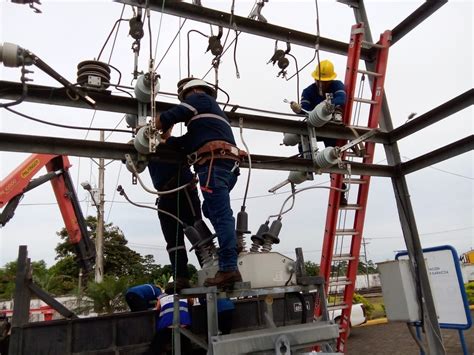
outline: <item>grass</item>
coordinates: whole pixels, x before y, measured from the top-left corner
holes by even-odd
[[[367,299],[374,309],[373,309],[369,318],[370,319],[374,319],[381,318],[386,316],[385,311],[385,309],[383,301],[383,297],[379,296],[375,297],[371,297]]]

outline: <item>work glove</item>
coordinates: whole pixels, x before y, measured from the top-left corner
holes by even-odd
[[[298,113],[297,114],[301,112],[301,104],[298,103],[294,101],[291,101],[290,103],[290,107],[294,113]]]

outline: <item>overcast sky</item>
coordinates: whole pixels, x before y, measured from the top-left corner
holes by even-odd
[[[395,128],[402,125],[410,113],[422,114],[473,87],[473,5],[471,1],[451,1],[391,48],[385,87]],[[43,1],[42,14],[35,14],[28,7],[0,0],[0,41],[15,43],[32,51],[71,82],[76,82],[76,66],[81,61],[96,58],[114,23],[120,16],[123,5],[106,1]],[[451,244],[461,253],[474,247],[473,224],[473,154],[470,152],[407,176],[408,184],[423,247]],[[288,81],[276,77],[278,69],[267,62],[273,54],[275,41],[243,33],[239,38],[236,57],[241,79],[236,78],[231,49],[224,57],[219,72],[220,86],[229,93],[231,103],[255,108],[290,113],[289,106],[282,99],[297,99],[296,77]],[[57,233],[63,224],[51,187],[46,184],[26,194],[14,217],[0,232],[0,266],[16,258],[19,245],[28,244],[30,257],[34,260],[44,259],[50,265],[54,262]],[[106,169],[106,219],[121,228],[133,249],[143,254],[153,254],[158,263],[168,264],[164,241],[155,213],[128,205],[114,192],[117,184],[123,185],[131,199],[152,204],[154,197],[131,183],[131,176],[120,162],[111,162]],[[298,194],[294,210],[284,216],[280,244],[273,249],[294,257],[294,247],[302,247],[306,259],[319,263],[327,206],[328,189],[318,189]],[[405,249],[391,183],[388,178],[373,178],[368,203],[364,234],[369,259],[380,261],[393,258],[396,250]],[[399,147],[404,160],[408,160],[472,134],[473,109],[470,107],[400,142]],[[247,207],[250,228],[254,233],[267,216],[277,213],[287,194],[269,195],[267,190],[287,177],[287,172],[253,170]],[[82,126],[115,127],[123,115],[72,108],[23,103],[14,109],[52,122]],[[270,0],[261,12],[270,23],[311,33],[316,33],[315,1],[284,1]],[[194,28],[210,35],[210,26],[187,20],[179,37],[159,67],[162,91],[173,92],[179,79],[188,76],[186,32]],[[422,1],[369,1],[366,6],[374,39],[386,29],[391,29],[422,4]],[[98,140],[98,133],[57,128],[30,121],[0,109],[0,125],[3,132],[81,139]],[[354,19],[352,9],[335,1],[319,1],[320,36],[347,42]],[[122,71],[122,84],[130,86],[133,70],[132,38],[128,34],[128,23],[122,22],[110,62]],[[287,156],[297,153],[294,148],[280,146],[282,134],[244,130],[244,136],[251,153]],[[161,59],[178,30],[180,18],[152,12],[153,52],[158,41],[157,58]],[[191,32],[190,55],[192,76],[202,77],[210,67],[212,56],[206,52],[207,39]],[[76,186],[86,179],[97,185],[97,165],[87,158],[70,157],[73,166],[70,171]],[[30,154],[1,152],[1,179]],[[234,212],[239,211],[248,171],[244,168],[238,183],[231,195]],[[330,59],[335,63],[338,79],[343,80],[346,57],[321,51],[321,59]],[[291,46],[300,68],[313,57],[313,49]],[[149,53],[149,38],[146,30],[142,40],[139,70],[146,70]],[[34,84],[56,86],[60,85],[38,69],[34,67]],[[19,82],[20,69],[0,67],[0,79]],[[315,66],[314,62],[300,72],[300,91],[312,82],[310,75]],[[248,16],[254,1],[236,1],[235,14]],[[231,1],[202,1],[205,6],[229,12]],[[86,191],[78,189],[84,214],[95,214],[95,208],[88,205]],[[328,175],[324,174],[299,186],[328,185]],[[115,133],[106,140],[125,143],[132,137]],[[386,164],[383,149],[377,148],[374,162]],[[107,62],[112,50],[112,39],[100,59]],[[123,18],[132,17],[131,8],[126,6]],[[291,76],[296,71],[292,60],[288,72]],[[159,95],[158,100],[178,101]],[[112,71],[112,82],[117,82],[118,76]],[[234,130],[236,138],[241,147],[238,130]],[[212,71],[205,79],[214,81]],[[146,171],[142,176],[151,185]],[[278,47],[284,49],[286,44],[279,42]],[[236,36],[231,32],[228,42]],[[123,121],[118,127],[126,128]]]

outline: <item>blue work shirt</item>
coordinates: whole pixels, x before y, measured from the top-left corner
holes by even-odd
[[[151,284],[141,284],[143,285],[139,285],[129,288],[126,293],[133,293],[139,296],[148,302],[153,301],[154,301],[159,297],[161,293],[161,289]]]
[[[160,304],[160,312],[157,321],[156,325],[156,329],[162,329],[167,328],[173,325],[174,299],[174,295],[169,295],[165,293],[160,296],[159,300]],[[180,321],[180,325],[190,326],[191,322],[191,319],[189,314],[188,303],[186,299],[179,299]]]
[[[316,82],[315,82],[303,90],[301,98],[301,107],[305,110],[310,111],[314,109],[317,105],[326,99],[324,92],[322,97],[320,94],[318,86]],[[332,80],[329,86],[328,93],[334,94],[333,95],[332,103],[336,106],[342,106],[346,103],[346,99],[345,86],[341,81],[337,80]]]
[[[207,94],[203,93],[196,93],[189,96],[182,102],[178,105],[160,114],[160,119],[163,131],[167,131],[172,125],[183,121],[187,127],[187,133],[180,137],[170,137],[167,141],[167,145],[177,148],[182,148],[187,155],[196,151],[206,143],[212,141],[221,140],[236,145],[235,141],[229,121],[225,114],[221,109],[214,98]]]

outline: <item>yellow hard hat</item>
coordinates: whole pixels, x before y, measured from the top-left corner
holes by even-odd
[[[337,76],[337,75],[334,70],[334,66],[332,62],[328,60],[325,60],[320,62],[320,63],[312,73],[312,77],[316,80],[321,81],[329,81],[334,80]]]

